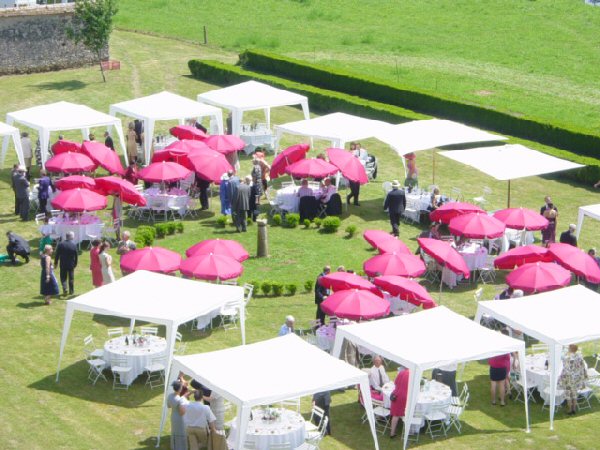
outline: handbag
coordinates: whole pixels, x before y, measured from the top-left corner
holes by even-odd
[[[397,400],[397,395],[394,393],[393,392],[390,396],[390,399],[392,402]]]

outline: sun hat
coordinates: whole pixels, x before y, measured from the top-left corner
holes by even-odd
[[[400,186],[400,182],[397,180],[393,180],[391,184],[391,187],[394,188],[399,188]]]

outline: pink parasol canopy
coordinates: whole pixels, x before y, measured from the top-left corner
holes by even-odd
[[[470,271],[462,256],[448,243],[444,241],[430,238],[418,238],[417,240],[422,250],[436,260],[441,265],[446,267],[456,274],[461,274],[466,278],[470,278]]]
[[[469,213],[455,217],[450,220],[449,227],[450,232],[455,235],[475,239],[490,239],[497,238],[503,235],[506,227],[504,223],[485,213]]]
[[[223,174],[234,169],[227,160],[224,154],[218,152],[209,148],[205,149],[191,150],[187,157],[196,173],[201,179],[214,182],[219,182]]]
[[[63,211],[74,212],[80,212],[100,210],[105,208],[107,204],[107,200],[106,197],[88,189],[82,188],[78,188],[62,191],[51,201],[52,207]]]
[[[550,262],[554,261],[553,256],[549,253],[547,248],[534,245],[528,245],[526,246],[516,247],[506,252],[494,259],[494,266],[499,269],[509,270],[527,263],[542,262]]]
[[[194,126],[178,125],[170,129],[170,134],[181,140],[202,140],[207,139],[208,135],[199,129]]]
[[[106,177],[101,177],[96,179],[96,191],[105,195],[112,195],[120,197],[122,201],[126,202],[126,203],[138,206],[146,206],[146,200],[144,196],[140,194],[132,183],[124,179],[113,176],[108,176]]]
[[[590,283],[596,284],[600,284],[600,269],[595,259],[584,251],[571,245],[562,243],[554,243],[549,246],[549,252],[559,264],[574,273],[578,276],[583,278]]]
[[[352,289],[338,291],[328,297],[321,304],[321,308],[326,314],[353,320],[371,319],[385,316],[389,314],[391,304],[368,290]]]
[[[67,152],[72,152],[76,153],[81,152],[82,147],[80,143],[63,139],[58,141],[52,145],[51,150],[54,155]]]
[[[526,208],[509,208],[497,211],[492,216],[504,223],[508,228],[520,230],[528,230],[532,231],[545,229],[548,225],[548,220],[543,216],[537,212]]]
[[[374,279],[374,284],[390,294],[417,306],[423,306],[424,309],[429,309],[438,305],[436,303],[424,287],[414,280],[398,276],[381,276]]]
[[[225,280],[239,277],[243,271],[243,265],[229,256],[213,254],[202,254],[190,257],[182,262],[180,266],[180,270],[183,275],[190,277],[208,280]]]
[[[239,262],[243,262],[249,258],[249,254],[241,244],[235,240],[219,239],[212,239],[199,242],[186,250],[186,256],[190,257],[198,255],[209,254],[213,253],[219,255],[229,256]]]
[[[326,150],[330,163],[337,167],[345,178],[349,180],[360,184],[364,184],[368,183],[368,177],[364,167],[358,158],[350,152],[343,149],[335,148],[329,148]]]
[[[45,166],[48,171],[53,172],[75,173],[82,172],[86,172],[94,170],[97,166],[90,157],[81,153],[65,152],[56,155],[47,160]]]
[[[465,214],[469,213],[478,212],[484,212],[483,209],[475,205],[469,203],[459,202],[451,202],[443,205],[430,213],[430,218],[432,222],[440,222],[448,224],[452,218]]]
[[[138,175],[140,179],[150,182],[172,182],[184,179],[190,175],[191,171],[178,163],[170,162],[164,162],[153,163],[141,170]]]
[[[411,250],[400,240],[394,237],[392,239],[384,240],[378,243],[375,248],[378,249],[380,254],[389,253],[401,253],[412,254]]]
[[[366,274],[371,277],[383,275],[396,275],[408,277],[417,277],[425,273],[426,268],[422,260],[415,255],[403,253],[386,253],[372,257],[363,263],[363,268]]]
[[[84,141],[82,145],[82,152],[90,157],[94,162],[102,167],[112,174],[116,174],[124,176],[125,172],[118,154],[114,151],[100,142],[94,141]]]
[[[140,249],[131,251],[121,256],[120,264],[121,270],[126,273],[130,273],[139,270],[144,270],[166,274],[178,270],[182,260],[181,255],[173,251],[160,247],[147,247]]]
[[[232,153],[244,149],[246,144],[242,139],[236,136],[230,135],[212,135],[205,139],[204,142],[207,145],[212,149],[217,151],[223,154],[227,154]]]
[[[361,289],[368,290],[381,297],[382,295],[375,285],[367,280],[353,273],[345,272],[333,272],[318,278],[319,284],[324,287],[335,291],[351,289]]]
[[[285,172],[297,178],[324,178],[337,172],[339,169],[335,166],[320,158],[312,158],[308,159],[302,159],[286,167]]]
[[[507,284],[514,289],[520,289],[529,294],[548,291],[567,286],[571,280],[571,273],[566,269],[555,263],[543,262],[525,264],[511,272],[506,278]]]
[[[310,147],[308,144],[297,144],[287,148],[277,155],[273,161],[270,171],[270,178],[274,179],[286,173],[285,168],[291,164],[305,158],[306,153],[309,151]]]
[[[78,188],[82,188],[93,189],[95,186],[95,179],[90,177],[77,175],[70,175],[72,176],[65,177],[58,180],[54,183],[56,187],[60,190],[65,190]]]
[[[378,249],[381,243],[390,240],[397,240],[397,238],[388,232],[380,230],[366,230],[363,234],[364,239],[374,248]]]

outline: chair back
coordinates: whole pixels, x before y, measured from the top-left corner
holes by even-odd
[[[108,336],[111,338],[112,338],[124,335],[123,334],[123,328],[119,327],[115,328],[109,328],[107,331]]]
[[[328,216],[340,216],[342,213],[342,202],[339,193],[334,193],[327,204],[327,208],[326,212]]]
[[[85,347],[89,347],[93,345],[93,338],[91,334],[84,338],[84,345]]]
[[[176,334],[176,340],[177,342],[181,342],[182,340],[182,335],[181,333],[177,331]]]
[[[147,326],[143,326],[139,328],[142,335],[152,335],[157,336],[158,334],[158,327]]]
[[[304,219],[308,219],[312,221],[318,214],[319,205],[319,201],[313,196],[305,196],[300,198],[299,205],[300,222],[304,222]]]

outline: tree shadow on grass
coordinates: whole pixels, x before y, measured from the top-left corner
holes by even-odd
[[[64,81],[47,82],[41,83],[31,86],[41,90],[47,90],[68,91],[72,91],[79,90],[85,88],[88,84],[80,80],[68,80]]]
[[[150,389],[145,386],[145,376],[139,376],[127,390],[112,390],[112,376],[109,370],[105,370],[104,374],[108,381],[100,379],[93,385],[87,381],[88,366],[84,359],[64,368],[60,371],[60,381],[56,382],[56,373],[52,373],[28,386],[36,390],[53,392],[57,394],[68,396],[91,402],[127,408],[152,407],[156,406],[143,406],[149,401],[161,396],[164,392],[162,388]]]

